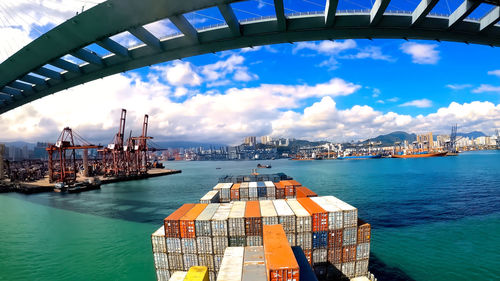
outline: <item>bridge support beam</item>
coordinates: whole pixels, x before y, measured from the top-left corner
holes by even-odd
[[[412,21],[411,26],[413,26],[417,25],[422,22],[429,13],[435,6],[438,2],[440,0],[422,0],[412,13]]]
[[[133,28],[129,30],[129,32],[140,40],[147,45],[152,48],[158,51],[162,51],[161,45],[159,39],[143,27],[141,26],[139,27]]]
[[[59,58],[54,60],[49,63],[50,64],[59,68],[72,72],[77,73],[81,73],[81,71],[80,67],[76,64],[70,62],[66,60],[62,59]]]
[[[109,38],[105,38],[101,40],[96,42],[98,45],[107,50],[119,56],[124,57],[130,57],[129,50],[120,44]]]
[[[325,14],[325,25],[328,26],[333,26],[335,21],[335,17],[338,4],[338,0],[326,0],[325,9],[324,16]]]
[[[104,64],[101,57],[94,53],[84,49],[80,49],[70,54],[82,60],[95,65],[100,66],[104,66]]]
[[[277,26],[279,31],[285,31],[286,29],[286,19],[284,11],[284,5],[283,0],[274,0],[275,11],[277,20]]]
[[[230,4],[220,4],[219,3],[218,8],[220,12],[224,18],[231,31],[234,36],[240,36],[241,34],[240,25],[238,20],[234,13],[233,9],[228,5]]]
[[[494,25],[498,22],[500,21],[500,6],[493,8],[491,11],[480,20],[480,26],[479,30],[482,31]]]
[[[183,15],[177,15],[169,18],[172,23],[188,38],[192,41],[197,43],[198,42],[199,42],[198,36],[198,32],[196,30]]]
[[[460,23],[469,15],[479,6],[481,2],[477,1],[469,0],[465,0],[449,17],[449,21],[448,28],[451,29],[455,27],[456,25]]]
[[[45,77],[57,80],[63,80],[62,75],[58,72],[45,67],[41,67],[41,68],[35,70],[32,72],[42,76],[46,76]]]
[[[381,20],[386,9],[390,2],[390,0],[376,0],[376,1],[373,6],[370,13],[370,25],[377,25]]]

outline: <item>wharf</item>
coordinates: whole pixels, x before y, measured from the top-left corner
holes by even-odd
[[[17,182],[13,183],[4,180],[0,182],[0,193],[13,192],[28,194],[38,193],[45,192],[52,192],[54,189],[54,183],[50,183],[47,176],[42,179],[32,182]],[[183,172],[181,170],[163,169],[158,169],[150,169],[147,174],[133,176],[123,177],[110,177],[98,176],[97,178],[101,181],[101,185],[106,184],[127,181],[145,179],[155,177],[164,176]],[[77,181],[81,181],[85,178],[79,176]]]

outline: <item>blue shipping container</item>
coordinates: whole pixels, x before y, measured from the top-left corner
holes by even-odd
[[[322,248],[327,248],[328,244],[328,232],[326,231],[321,231],[317,232],[313,232],[313,234],[312,245],[313,249]]]
[[[265,187],[257,187],[258,197],[265,197],[267,196],[267,192]]]

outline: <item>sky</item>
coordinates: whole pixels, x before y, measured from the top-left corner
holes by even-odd
[[[144,114],[149,114],[150,134],[158,141],[192,141],[213,143],[240,144],[245,136],[292,137],[311,140],[347,141],[365,139],[399,130],[416,133],[433,132],[437,134],[449,134],[452,125],[457,124],[460,132],[481,131],[492,135],[500,125],[500,49],[491,47],[448,42],[376,39],[372,40],[348,40],[301,42],[232,50],[171,61],[107,77],[51,95],[0,115],[0,141],[42,141],[55,142],[61,130],[68,125],[89,141],[103,143],[110,142],[117,131],[121,108],[127,109],[127,135],[131,129],[134,136],[139,134]],[[85,1],[69,0],[64,3],[73,5],[57,5],[58,0],[20,1],[6,0],[0,8],[12,12],[14,23],[21,4],[31,12],[17,15],[19,24],[0,24],[0,32],[13,39],[5,43],[3,53],[0,47],[0,61],[20,47],[71,16],[84,4],[90,7],[100,1]],[[263,17],[274,10],[267,2],[252,1],[232,6],[240,20],[245,11],[255,10]],[[220,21],[217,11],[207,10],[185,16],[197,28]],[[165,36],[179,31],[167,20],[152,24],[146,27],[157,36]],[[112,38],[129,47],[139,42],[134,37],[124,33]],[[301,4],[321,1],[285,1],[285,7],[296,5],[301,9],[309,9]],[[403,11],[406,7],[401,4],[413,5],[414,1],[396,2]],[[94,46],[88,46],[98,53],[106,52]],[[454,9],[442,6],[443,14]],[[482,15],[487,12],[486,7],[481,10]],[[77,62],[74,57],[65,58]],[[482,16],[478,11],[474,16]]]

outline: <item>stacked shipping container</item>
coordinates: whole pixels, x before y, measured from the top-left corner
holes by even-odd
[[[227,247],[261,246],[263,242],[263,226],[281,224],[290,246],[300,246],[308,260],[321,280],[329,273],[334,270],[342,271],[347,277],[367,276],[369,258],[371,229],[369,224],[357,218],[357,209],[333,196],[292,198],[286,199],[264,200],[263,191],[258,190],[265,190],[266,199],[273,193],[268,190],[273,187],[275,197],[280,197],[280,188],[286,198],[285,185],[289,188],[288,194],[292,193],[291,186],[297,196],[301,196],[302,187],[296,182],[244,182],[236,184],[219,183],[214,189],[220,194],[225,193],[224,198],[231,203],[184,204],[164,220],[164,226],[155,231],[151,236],[156,271],[158,280],[168,280],[173,272],[187,270],[192,266],[200,265],[208,267],[210,280],[214,281],[224,256],[224,252]],[[261,199],[260,201],[248,201],[251,187],[252,198]],[[205,200],[212,201],[204,196]]]

